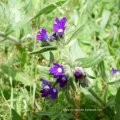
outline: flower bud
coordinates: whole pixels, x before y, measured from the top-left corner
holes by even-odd
[[[80,86],[81,85],[83,87],[87,87],[89,82],[87,78],[86,79],[86,74],[81,67],[76,67],[75,69],[74,76],[77,83],[78,81]]]
[[[81,67],[77,67],[75,70],[74,75],[76,80],[77,79],[81,79],[86,76],[85,72],[83,71]]]

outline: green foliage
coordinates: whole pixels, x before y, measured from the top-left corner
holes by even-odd
[[[1,0],[0,3],[0,120],[71,120],[76,119],[85,120],[120,120],[120,73],[114,75],[111,72],[112,67],[116,69],[120,70],[120,13],[120,0],[45,0]],[[50,98],[45,99],[40,96],[41,85],[40,77],[44,77],[52,82],[56,80],[49,75],[49,69],[53,62],[63,63],[68,68],[67,72],[71,75],[69,79],[68,86],[60,91],[57,100],[52,101]],[[53,26],[55,17],[61,18],[66,16],[67,20],[65,35],[61,41],[57,42],[48,42],[44,44],[36,40],[36,35],[40,28],[46,28],[49,35],[53,34]],[[83,88],[75,83],[75,79],[73,78],[74,66],[80,66],[84,68],[87,78],[89,81],[89,87]]]

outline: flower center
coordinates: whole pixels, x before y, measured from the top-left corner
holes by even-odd
[[[47,89],[51,88],[47,85],[43,88]]]
[[[63,32],[63,29],[59,29],[58,32]]]
[[[58,91],[54,88],[53,91],[55,93]]]
[[[62,68],[58,68],[57,70],[60,74],[62,72]]]
[[[62,81],[66,81],[66,77],[62,77]]]

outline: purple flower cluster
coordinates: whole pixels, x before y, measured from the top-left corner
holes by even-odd
[[[62,88],[66,85],[68,80],[68,76],[64,74],[66,73],[64,73],[65,71],[62,65],[61,65],[54,63],[53,64],[54,66],[50,68],[49,72],[50,70],[50,72],[54,77],[55,78],[57,79],[57,83],[59,83],[60,87],[61,88]]]
[[[50,71],[50,72],[54,77],[55,79],[56,77],[56,83],[58,83],[60,87],[61,88],[65,87],[68,81],[68,76],[64,74],[66,73],[63,71],[65,71],[63,66],[56,63],[53,63],[53,67],[51,67],[49,71]],[[42,79],[42,85],[43,89],[40,91],[43,98],[44,97],[51,96],[52,99],[56,99],[58,94],[58,88],[55,87],[49,82],[43,78]]]
[[[40,30],[36,36],[36,39],[41,41],[45,41],[53,39],[57,40],[57,36],[61,37],[62,35],[63,37],[64,32],[66,27],[65,26],[67,20],[66,17],[61,18],[63,19],[59,19],[57,18],[55,19],[56,23],[56,24],[53,25],[54,34],[52,36],[48,36],[46,29],[44,29],[44,28]]]
[[[42,79],[42,85],[43,89],[40,91],[42,96],[42,97],[46,97],[50,95],[52,99],[56,99],[57,98],[58,90],[57,88],[53,87],[52,87],[51,83],[46,80],[43,78]]]

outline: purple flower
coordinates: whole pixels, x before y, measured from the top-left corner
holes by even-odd
[[[58,94],[58,92],[57,88],[53,87],[52,87],[51,83],[46,80],[43,78],[42,77],[42,82],[43,80],[42,85],[43,89],[39,92],[41,92],[41,96],[44,97],[46,97],[50,95],[52,99],[56,99]]]
[[[54,89],[53,87],[50,91],[51,97],[52,99],[56,99],[58,94],[58,89],[54,87]]]
[[[64,69],[63,66],[56,63],[52,63],[54,64],[53,68],[52,66],[49,71],[50,71],[50,73],[54,75],[54,78],[56,78],[60,76],[64,73]]]
[[[78,67],[75,71],[74,73],[75,81],[79,83],[79,85],[81,85],[83,87],[88,87],[89,82],[86,76],[86,74],[82,69],[81,67]]]
[[[54,88],[45,88],[40,91],[42,95],[42,97],[46,97],[50,95],[52,99],[56,99],[58,94],[58,92],[57,88],[53,87]]]
[[[48,33],[47,35],[46,29],[41,29],[37,35],[36,38],[38,40],[44,41],[49,40]]]
[[[68,76],[67,76],[63,74],[62,76],[61,74],[61,76],[57,78],[57,82],[58,82],[61,88],[62,88],[66,85],[68,80]]]
[[[58,35],[63,35],[65,30],[65,24],[67,20],[64,16],[61,20],[57,18],[55,20],[57,24],[54,24],[53,27],[55,33],[58,33]]]
[[[83,72],[82,68],[77,68],[74,73],[75,79],[81,79],[86,76],[84,70]]]
[[[50,89],[43,89],[39,92],[41,92],[41,96],[43,97],[47,97],[50,93]]]
[[[51,83],[46,80],[43,78],[42,79],[42,84],[40,85],[44,88],[40,91],[42,95],[42,97],[45,97],[49,95],[50,93],[50,89],[52,88]]]
[[[78,70],[76,71],[75,71],[74,75],[76,79],[79,79],[83,77],[84,76],[82,71]]]
[[[45,79],[43,78],[41,78],[42,82],[41,86],[44,88],[47,86],[51,87],[51,83]]]
[[[115,74],[119,73],[119,70],[112,68],[112,73]]]

